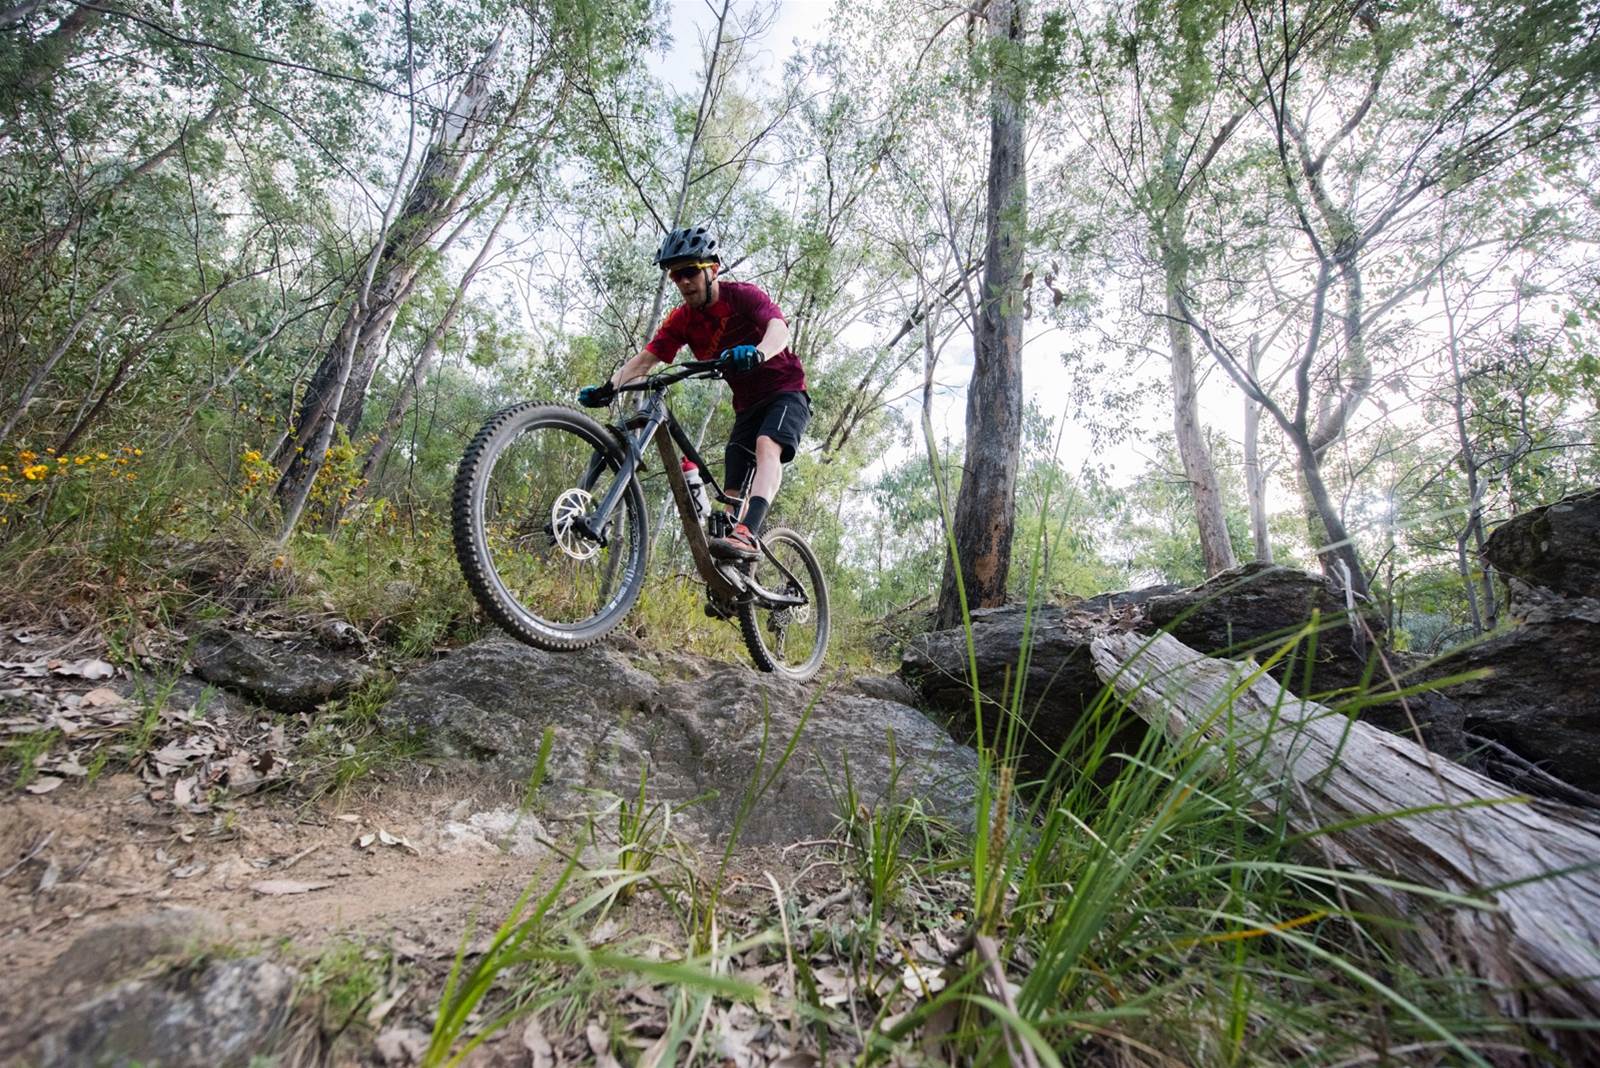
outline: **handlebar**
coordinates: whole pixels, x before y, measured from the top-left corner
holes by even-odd
[[[720,377],[723,369],[731,362],[729,357],[722,356],[714,360],[706,361],[695,361],[689,366],[677,370],[655,374],[625,385],[615,387],[614,392],[618,393],[634,391],[663,390],[669,386],[687,379],[701,377],[709,378]]]

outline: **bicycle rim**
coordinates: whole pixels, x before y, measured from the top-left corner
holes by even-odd
[[[764,554],[754,564],[754,581],[764,588],[784,595],[803,593],[807,603],[802,606],[777,609],[764,608],[752,601],[741,604],[739,611],[740,625],[747,649],[758,668],[800,681],[810,680],[820,668],[825,656],[830,627],[827,590],[821,567],[809,545],[796,532],[781,528],[763,534],[761,540],[784,569],[780,569]]]
[[[578,533],[572,520],[592,510],[613,483],[622,455],[610,433],[587,415],[563,407],[531,405],[508,410],[492,418],[469,447],[458,472],[452,512],[457,555],[470,588],[492,618],[519,639],[542,648],[567,651],[595,643],[621,621],[636,599],[643,580],[647,542],[644,497],[636,480],[631,478],[608,522],[603,545]]]

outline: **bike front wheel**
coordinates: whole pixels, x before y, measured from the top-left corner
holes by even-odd
[[[598,540],[585,534],[576,524],[595,509],[615,481],[623,462],[623,450],[610,431],[585,414],[564,406],[529,404],[504,410],[491,418],[469,445],[457,474],[452,501],[452,521],[455,550],[466,581],[481,606],[504,629],[526,643],[552,651],[574,650],[594,644],[618,624],[633,606],[644,580],[648,544],[645,500],[636,478],[629,479]]]
[[[803,596],[805,604],[772,609],[750,599],[739,606],[740,629],[749,652],[759,670],[776,673],[798,681],[808,681],[819,671],[825,655],[830,629],[827,586],[820,565],[810,547],[797,532],[780,527],[760,536],[770,556],[764,554],[755,561],[753,576],[757,585],[784,596]]]

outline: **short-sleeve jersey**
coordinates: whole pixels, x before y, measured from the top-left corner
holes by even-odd
[[[688,346],[697,361],[714,360],[722,351],[741,344],[758,345],[772,319],[783,318],[782,312],[766,293],[753,284],[719,280],[717,300],[707,307],[677,306],[662,322],[655,336],[645,348],[663,362],[672,363],[681,347]],[[797,356],[787,348],[747,372],[726,371],[725,377],[731,387],[733,408],[737,412],[756,406],[779,392],[802,391],[806,388],[803,368]]]

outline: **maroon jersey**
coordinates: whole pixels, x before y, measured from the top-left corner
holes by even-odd
[[[722,351],[741,344],[758,345],[769,323],[784,316],[767,294],[754,284],[723,281],[718,283],[718,299],[706,308],[680,305],[667,315],[654,337],[645,348],[663,362],[672,363],[681,347],[688,345],[697,361],[714,360]],[[804,370],[798,358],[787,348],[747,372],[725,371],[725,377],[731,387],[733,409],[739,413],[780,393],[806,390]]]

